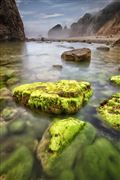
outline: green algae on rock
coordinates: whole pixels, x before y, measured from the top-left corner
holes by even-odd
[[[62,121],[57,121],[53,123],[49,130],[51,137],[49,148],[50,150],[54,152],[59,152],[57,151],[63,150],[64,146],[65,146],[71,142],[76,135],[80,130],[81,129],[82,129],[85,124],[84,122],[80,122],[79,120],[75,120],[72,118],[68,118],[70,119],[60,120]]]
[[[76,179],[87,180],[91,180],[96,179],[100,180],[115,179],[119,179],[120,177],[120,173],[119,175],[120,169],[120,155],[118,150],[114,147],[110,141],[104,138],[97,138],[91,145],[84,149],[81,156],[81,163],[80,161],[76,162],[75,169],[75,174]]]
[[[100,106],[99,106],[97,110],[98,110],[98,112],[104,121],[113,128],[118,129],[116,130],[120,130],[120,93],[117,93],[115,94],[110,98],[109,99],[102,102]]]
[[[42,82],[38,82],[30,84],[27,84],[16,87],[13,91],[13,95],[16,101],[31,108],[35,108],[43,111],[46,112],[57,114],[65,113],[68,114],[76,113],[81,107],[85,102],[87,102],[92,95],[93,91],[91,90],[90,83],[82,81],[80,82],[78,82],[74,80],[60,80],[62,81],[54,82],[48,82],[46,83]]]
[[[116,84],[116,85],[120,85],[120,75],[115,75],[117,76],[112,76],[110,79],[110,81]]]
[[[5,179],[8,180],[18,179],[21,180],[29,180],[30,178],[33,165],[33,158],[31,152],[24,146],[21,147],[14,152],[12,154],[9,158],[2,163],[1,164],[0,169],[0,173],[1,175],[5,175]]]
[[[67,177],[69,173],[68,172],[72,171],[71,169],[77,154],[84,145],[87,144],[91,143],[94,139],[96,135],[96,131],[94,127],[88,123],[79,120],[74,118],[68,118],[66,119],[58,119],[53,122],[48,128],[45,132],[41,140],[38,145],[37,152],[37,156],[40,161],[41,161],[42,165],[43,168],[46,173],[47,174],[51,176],[56,176],[60,175],[63,171],[65,171],[63,175]]]

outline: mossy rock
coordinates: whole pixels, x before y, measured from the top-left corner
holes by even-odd
[[[92,144],[86,148],[84,150],[81,155],[80,159],[77,162],[76,160],[75,168],[74,173],[75,171],[75,179],[88,180],[98,179],[99,180],[116,179],[116,180],[120,179],[120,155],[118,150],[114,147],[110,141],[104,138],[97,138]]]
[[[111,127],[117,129],[115,130],[120,130],[120,93],[117,93],[115,94],[107,100],[103,101],[97,109],[98,112],[101,118]]]
[[[49,82],[46,83],[40,82],[39,82],[31,84],[27,84],[16,87],[13,91],[13,95],[16,101],[31,108],[35,108],[43,111],[46,112],[57,114],[65,113],[70,114],[78,112],[78,111],[82,106],[84,103],[88,101],[94,91],[91,90],[90,83],[86,82],[79,82],[72,80],[62,80],[55,83]]]
[[[59,178],[60,180],[63,176],[65,179],[69,176],[73,177],[72,172],[69,174],[71,170],[77,154],[85,145],[91,143],[94,139],[96,135],[96,131],[94,127],[89,124],[74,118],[69,118],[67,119],[59,120],[55,120],[48,128],[44,134],[42,139],[39,144],[37,150],[37,156],[40,161],[41,161],[43,169],[49,176],[55,176],[55,177],[61,174],[61,178]]]
[[[14,77],[13,77],[9,79],[8,79],[6,83],[7,83],[8,86],[14,85],[18,83],[19,81],[19,79]]]
[[[120,75],[115,75],[117,76],[112,76],[110,79],[110,81],[116,84],[116,85],[120,85]]]
[[[27,127],[27,126],[26,122],[20,119],[18,120],[16,120],[10,123],[9,125],[9,129],[10,133],[19,134],[19,133],[23,133]]]
[[[18,109],[16,109],[12,107],[8,107],[4,108],[2,112],[1,113],[1,114],[5,121],[13,120],[17,118],[18,114]]]
[[[6,125],[4,124],[0,124],[0,138],[1,138],[5,137],[8,133],[8,130]]]
[[[12,99],[12,95],[10,91],[5,87],[3,88],[1,88],[0,91],[0,110],[4,109],[6,106],[11,105],[14,103]]]
[[[0,174],[3,175],[5,174],[6,175],[5,179],[8,180],[29,180],[31,176],[31,173],[33,165],[33,158],[31,152],[24,146],[20,147],[19,149],[12,153],[10,157],[2,163],[1,162],[0,170]]]

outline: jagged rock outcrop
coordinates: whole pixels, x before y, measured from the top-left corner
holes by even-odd
[[[23,24],[17,7],[16,4],[15,0],[0,0],[0,40],[24,40],[25,38],[25,36]]]
[[[74,23],[71,25],[71,29],[70,36],[90,35],[113,35],[120,34],[120,2],[116,1],[111,3],[103,9],[98,12],[93,14],[87,13],[81,18],[80,18],[78,22]]]
[[[59,24],[58,24],[56,25],[48,31],[48,37],[51,38],[62,38],[70,36],[69,35],[69,30],[66,25],[64,28]]]
[[[55,37],[59,37],[61,34],[62,30],[62,26],[59,24],[56,25],[48,31],[48,37],[52,37],[50,38]]]

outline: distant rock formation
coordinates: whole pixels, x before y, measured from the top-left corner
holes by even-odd
[[[114,35],[120,34],[120,1],[118,2],[116,1],[111,3],[103,9],[98,12],[93,14],[87,13],[81,18],[78,21],[78,22],[72,24],[71,27],[70,36],[74,36],[89,35]]]
[[[51,38],[60,38],[69,37],[69,30],[66,25],[64,28],[59,24],[58,24],[56,25],[48,31],[48,37]]]
[[[15,0],[0,0],[0,40],[21,40],[21,41],[25,39],[25,36],[23,24],[17,7],[16,4]]]

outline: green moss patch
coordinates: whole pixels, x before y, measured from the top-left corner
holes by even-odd
[[[98,110],[98,112],[104,121],[113,128],[118,129],[116,130],[120,130],[120,93],[117,93],[107,100],[103,101],[97,110]]]
[[[116,85],[120,85],[120,75],[115,75],[117,76],[112,76],[110,79],[110,81],[116,84]]]
[[[16,101],[20,103],[30,107],[31,108],[35,108],[43,111],[46,112],[57,114],[65,113],[70,114],[75,113],[80,109],[83,104],[84,103],[88,101],[92,94],[93,93],[90,86],[90,83],[86,82],[79,82],[72,80],[62,80],[55,83],[49,82],[46,83],[40,82],[39,82],[31,84],[27,84],[16,87],[13,91],[13,95],[14,95]]]
[[[30,178],[31,173],[33,165],[33,158],[29,150],[24,146],[23,146],[14,152],[13,153],[9,158],[2,163],[1,162],[0,170],[0,174],[6,175],[6,178],[4,179],[9,180],[17,179],[22,180],[29,180]]]

